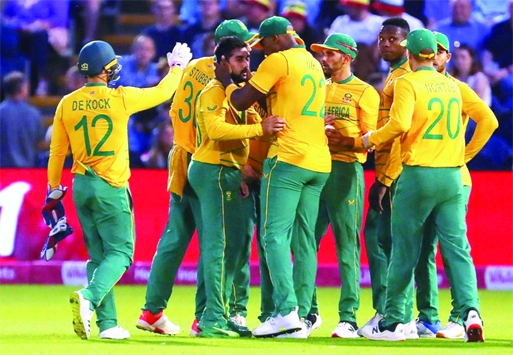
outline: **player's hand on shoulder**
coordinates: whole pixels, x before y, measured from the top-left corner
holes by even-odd
[[[170,68],[177,66],[181,68],[181,69],[185,69],[187,65],[192,58],[192,54],[190,49],[186,43],[177,42],[172,52],[168,52],[167,55],[168,63]]]
[[[285,118],[281,118],[276,116],[270,116],[261,122],[264,135],[273,135],[281,131],[285,128],[286,124]]]

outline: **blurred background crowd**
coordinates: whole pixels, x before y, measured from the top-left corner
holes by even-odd
[[[424,27],[447,34],[451,42],[452,59],[449,64],[449,73],[473,88],[495,113],[499,121],[499,128],[485,147],[469,164],[471,170],[512,170],[513,151],[513,0],[220,0],[0,0],[1,24],[0,72],[2,81],[0,111],[0,167],[46,167],[52,119],[58,102],[62,96],[82,86],[85,82],[76,69],[77,55],[82,45],[97,38],[110,43],[121,57],[121,78],[115,85],[146,87],[156,85],[167,69],[166,54],[178,42],[188,42],[195,58],[212,55],[214,50],[214,30],[223,20],[238,18],[256,33],[261,22],[269,16],[278,15],[288,18],[309,49],[311,44],[323,42],[327,35],[334,32],[349,34],[357,42],[359,51],[353,70],[356,76],[371,84],[380,92],[388,70],[387,64],[378,56],[377,41],[382,22],[388,17],[404,17],[413,29]],[[167,156],[173,142],[173,130],[168,115],[170,102],[156,108],[139,113],[131,118],[129,126],[131,168],[166,168]],[[252,51],[251,66],[254,71],[263,58],[261,51]],[[372,168],[373,159],[369,159],[366,168]],[[474,127],[469,127],[466,135],[471,136]]]

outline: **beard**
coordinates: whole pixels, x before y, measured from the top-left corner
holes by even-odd
[[[248,80],[249,69],[242,70],[240,74],[236,74],[232,73],[231,76],[232,80],[236,83],[240,83],[245,82]]]

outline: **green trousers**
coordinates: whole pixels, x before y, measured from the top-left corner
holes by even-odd
[[[404,166],[393,200],[392,221],[392,249],[387,282],[387,290],[385,312],[385,326],[394,323],[403,323],[405,318],[405,306],[409,296],[408,291],[420,254],[424,230],[428,219],[431,215],[440,240],[441,252],[444,258],[449,261],[448,276],[454,296],[459,304],[464,304],[465,312],[472,308],[479,311],[479,300],[477,294],[477,284],[475,270],[470,256],[466,234],[464,195],[459,168],[437,168]]]
[[[236,268],[240,265],[240,258],[244,248],[241,241],[248,232],[244,228],[244,216],[240,213],[241,207],[240,187],[242,179],[240,170],[229,167],[192,161],[189,167],[189,180],[200,201],[203,230],[200,240],[200,252],[203,265],[203,271],[206,299],[206,306],[200,321],[200,328],[213,326],[217,323],[224,326],[229,315],[229,299],[232,292],[233,279]]]
[[[240,245],[241,249],[241,254],[240,263],[235,272],[230,300],[230,317],[239,314],[245,317],[247,316],[247,306],[249,298],[251,245],[256,226],[258,234],[258,216],[257,214],[259,202],[259,194],[260,184],[256,182],[248,185],[250,195],[245,198],[241,199],[241,209],[240,213],[244,215],[244,224],[242,228],[246,231],[244,235],[241,235]]]
[[[153,259],[147,286],[145,300],[144,310],[149,310],[153,315],[167,308],[167,304],[171,296],[176,276],[196,228],[198,231],[198,235],[202,235],[202,229],[200,205],[199,200],[189,183],[186,184],[182,198],[175,194],[171,194],[169,206],[167,223],[158,243],[156,252]],[[199,319],[205,307],[205,292],[203,282],[203,274],[201,271],[201,257],[198,262],[196,304],[196,311],[195,316]]]
[[[435,256],[436,258],[438,239],[437,232],[433,221],[428,219],[424,235],[420,256],[415,272],[415,281],[417,285],[416,295],[417,307],[419,314],[418,319],[433,324],[440,320],[438,312],[438,280]],[[452,309],[449,318],[449,322],[458,322],[463,325],[463,319],[461,318],[465,305],[461,304],[456,304],[457,300],[454,296],[451,288]],[[463,186],[465,209],[466,213],[468,210],[468,206],[471,190],[471,186]],[[448,272],[447,274],[448,278],[452,273]],[[451,285],[455,281],[449,281]],[[444,261],[444,264],[451,264]]]
[[[393,197],[396,189],[397,184],[395,181],[385,194],[382,200],[382,204],[383,210],[381,214],[369,207],[364,228],[364,240],[365,240],[371,280],[371,285],[373,301],[373,307],[377,313],[383,315],[385,311],[385,300],[387,288],[388,264],[389,266],[392,243],[392,238],[391,215]],[[412,279],[408,288],[409,297],[405,305],[405,315],[404,324],[409,322],[414,318],[413,307],[414,284]]]
[[[135,231],[131,196],[128,187],[117,188],[110,185],[88,168],[85,175],[75,174],[73,181],[73,197],[79,220],[83,231],[85,243],[89,256],[86,268],[88,281],[88,285],[81,291],[85,299],[89,300],[95,307],[97,318],[96,323],[101,331],[117,326],[117,316],[114,298],[113,287],[133,262]]]
[[[359,162],[349,163],[337,161],[332,161],[332,171],[322,191],[320,200],[319,211],[315,234],[318,249],[322,238],[326,233],[329,224],[331,224],[335,241],[341,282],[339,303],[338,307],[340,322],[356,322],[356,313],[360,304],[360,233],[362,225],[364,186],[363,167]],[[314,308],[310,313],[317,313]]]
[[[277,161],[277,157],[265,159],[263,167],[263,175],[260,195],[261,201],[261,239],[273,289],[273,301],[275,308],[275,314],[279,313],[284,316],[288,314],[299,305],[299,317],[306,317],[310,311],[314,289],[317,265],[315,234],[315,226],[318,213],[320,194],[329,174],[316,172],[305,169],[286,163]],[[292,267],[291,250],[294,255],[294,267]]]

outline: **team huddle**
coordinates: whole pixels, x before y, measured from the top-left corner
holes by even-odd
[[[475,271],[466,234],[465,215],[472,185],[466,163],[480,151],[499,124],[491,110],[467,85],[446,74],[446,64],[450,59],[449,40],[444,34],[422,29],[412,30],[401,17],[384,20],[378,39],[379,52],[390,68],[382,94],[350,72],[353,61],[359,59],[357,44],[348,34],[334,33],[310,48],[321,60],[314,58],[286,18],[274,16],[262,21],[258,34],[250,33],[240,20],[224,20],[216,29],[214,56],[193,59],[187,44],[178,44],[167,56],[170,71],[156,87],[144,89],[130,87],[108,88],[108,83],[119,78],[121,68],[111,45],[101,41],[88,42],[79,53],[78,71],[88,79],[85,86],[62,98],[55,115],[48,167],[49,188],[44,208],[47,224],[53,228],[49,242],[52,246],[69,234],[62,203],[67,188],[60,186],[64,158],[70,147],[73,155],[73,195],[89,256],[87,267],[88,286],[70,295],[74,330],[81,339],[89,339],[93,311],[102,339],[127,339],[131,334],[118,325],[112,288],[133,262],[135,231],[129,177],[127,126],[130,115],[173,98],[170,115],[174,131],[174,145],[169,154],[169,217],[154,256],[141,315],[136,324],[139,329],[171,336],[182,331],[164,313],[173,290],[175,277],[196,229],[200,246],[194,319],[189,335],[210,338],[266,337],[307,338],[322,323],[315,287],[318,247],[330,224],[335,240],[341,280],[339,318],[331,337],[397,341],[422,337],[463,338],[471,343],[484,341]],[[246,327],[251,243],[256,228],[261,285],[260,325],[251,330]],[[363,229],[370,269],[375,316],[359,328],[356,315],[360,305],[360,235]],[[451,289],[452,309],[448,322],[443,328],[439,319],[435,257],[438,242]],[[370,188],[366,224],[362,226],[364,188],[363,164],[370,149],[375,151],[376,180]],[[255,72],[249,70],[251,49],[263,50],[266,56]],[[474,135],[465,147],[465,132],[469,117],[477,123]]]

